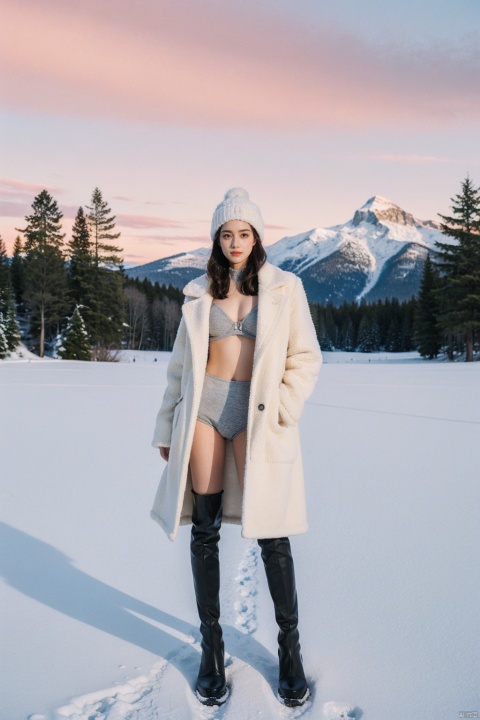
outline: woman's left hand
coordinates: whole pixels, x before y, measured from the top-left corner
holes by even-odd
[[[159,448],[162,459],[168,462],[169,458],[169,454],[170,448],[168,447],[161,447],[163,446],[159,447]]]

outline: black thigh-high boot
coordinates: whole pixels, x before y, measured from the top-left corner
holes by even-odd
[[[298,625],[298,605],[293,561],[289,537],[270,539],[259,539],[258,543],[260,547],[270,593],[274,604],[276,621],[280,629],[278,635],[279,651],[279,685],[278,692],[280,697],[287,706],[296,706],[301,705],[308,699],[309,691],[305,676],[300,649]]]
[[[225,702],[229,694],[225,679],[223,633],[219,623],[220,611],[219,595],[220,585],[220,573],[218,544],[222,519],[222,492],[213,494],[197,494],[192,489],[193,501],[191,542],[191,563],[202,638],[202,655],[196,688],[196,693],[199,700],[206,705],[219,705]]]

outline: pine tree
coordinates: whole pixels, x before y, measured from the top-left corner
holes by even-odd
[[[86,206],[89,211],[88,220],[93,252],[93,284],[94,306],[92,321],[92,340],[97,348],[111,344],[119,345],[122,333],[124,317],[124,298],[123,294],[124,274],[121,255],[122,249],[110,243],[119,237],[121,233],[111,233],[115,226],[115,216],[111,216],[111,211],[98,188],[93,191],[90,207]]]
[[[439,304],[436,292],[439,284],[438,274],[429,254],[427,254],[424,266],[416,308],[414,323],[414,334],[418,352],[424,357],[431,359],[438,356],[441,346],[441,332],[438,322]]]
[[[337,346],[337,327],[334,319],[333,312],[333,306],[330,302],[327,306],[325,314],[325,340],[324,338],[325,349],[329,349],[334,350]]]
[[[3,330],[7,342],[8,350],[13,351],[16,349],[20,341],[20,332],[16,316],[15,301],[11,278],[10,264],[7,256],[5,244],[0,235],[0,311],[3,317]]]
[[[91,360],[91,354],[87,331],[78,304],[74,310],[73,314],[69,321],[63,337],[62,344],[58,351],[59,355],[64,359],[79,360]]]
[[[23,309],[25,288],[25,261],[23,252],[23,248],[20,237],[18,235],[15,240],[12,258],[10,268],[12,285],[15,296],[15,300],[19,310]]]
[[[82,306],[83,317],[88,333],[92,334],[95,305],[94,285],[95,281],[95,261],[87,221],[82,206],[78,210],[72,230],[72,238],[68,245],[69,262],[68,273],[68,291],[74,305]]]
[[[385,343],[385,350],[389,352],[400,352],[402,348],[402,340],[399,322],[398,323],[397,317],[394,316],[391,321],[388,330]]]
[[[15,302],[12,288],[8,294],[5,324],[5,331],[8,347],[10,351],[15,351],[19,344],[21,339],[20,331],[16,315]]]
[[[8,356],[9,352],[8,344],[6,336],[6,332],[3,313],[0,312],[0,360]]]
[[[380,348],[380,331],[374,310],[371,308],[365,307],[363,316],[359,326],[358,337],[358,349],[362,352],[377,352]]]
[[[331,351],[333,348],[332,342],[327,332],[326,325],[325,313],[319,309],[318,316],[318,338],[320,346],[323,351]]]
[[[26,285],[25,300],[30,310],[30,324],[31,332],[39,336],[38,344],[40,357],[44,357],[45,342],[48,330],[59,323],[66,308],[66,269],[62,251],[64,234],[61,233],[61,219],[63,215],[60,211],[56,202],[46,190],[42,190],[36,197],[32,205],[33,211],[32,215],[26,217],[27,226],[22,231],[26,237],[25,251],[26,255],[25,274]]]
[[[341,346],[344,351],[350,352],[355,349],[354,326],[351,318],[348,314],[342,326],[341,337]]]
[[[386,348],[387,339],[390,327],[393,317],[396,317],[398,313],[398,302],[393,298],[387,298],[383,301],[381,298],[373,303],[369,306],[375,309],[380,332],[380,344]],[[396,301],[397,303],[397,307],[393,306]]]
[[[475,188],[468,175],[462,183],[462,192],[451,199],[453,215],[449,216],[439,215],[443,221],[441,225],[442,233],[455,239],[454,245],[437,241],[438,254],[441,277],[440,286],[436,292],[440,307],[439,322],[441,328],[452,335],[459,334],[464,338],[466,345],[466,361],[473,361],[475,335],[480,329],[480,188]]]
[[[11,285],[10,265],[4,241],[0,234],[0,310],[2,310],[2,302],[6,302],[6,296]]]
[[[416,305],[416,300],[414,296],[410,301],[402,302],[403,312],[403,317],[401,323],[401,333],[402,343],[401,352],[414,350],[413,335],[413,328]]]

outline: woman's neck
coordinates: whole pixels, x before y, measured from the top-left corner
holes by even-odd
[[[229,267],[229,272],[230,276],[235,283],[240,281],[242,280],[246,270],[246,265],[245,267],[237,269],[236,269]]]

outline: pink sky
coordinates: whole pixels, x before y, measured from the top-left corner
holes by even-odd
[[[98,185],[117,216],[127,263],[134,264],[207,244],[211,212],[229,187],[241,184],[261,207],[267,227],[266,243],[315,227],[346,221],[372,193],[389,197],[423,218],[444,211],[467,171],[479,183],[480,47],[478,27],[465,10],[464,25],[444,14],[444,24],[426,22],[417,3],[405,2],[403,16],[396,16],[394,9],[370,0],[363,2],[364,17],[346,0],[341,14],[331,2],[322,7],[308,0],[293,4],[280,0],[229,2],[188,0],[128,2],[121,0],[66,2],[62,0],[3,0],[0,36],[2,177],[0,181],[0,231],[10,247],[36,193],[46,186],[63,209],[67,234],[78,206],[88,204],[93,188]]]

